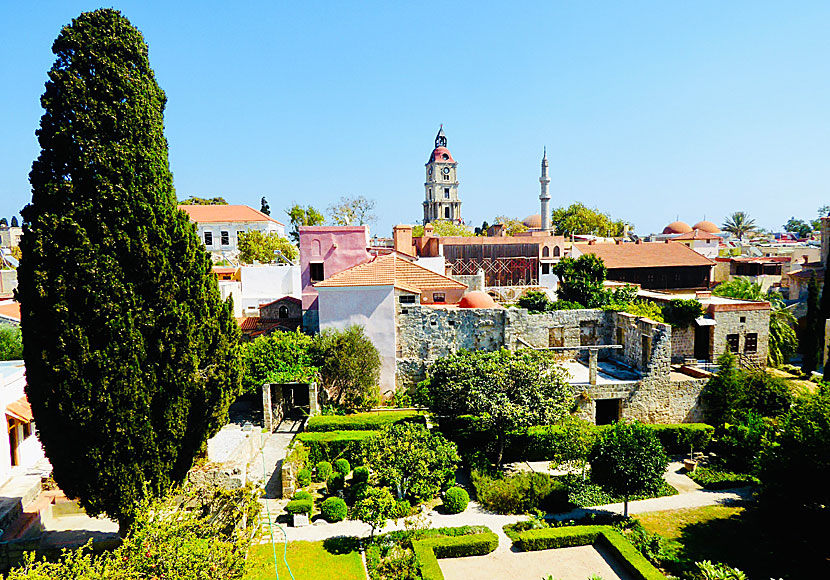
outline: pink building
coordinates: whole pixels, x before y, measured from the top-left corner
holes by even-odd
[[[306,331],[316,333],[319,329],[318,292],[312,285],[352,267],[371,260],[369,230],[368,226],[300,226],[299,231],[300,263],[301,273],[302,299],[304,313],[303,326]]]

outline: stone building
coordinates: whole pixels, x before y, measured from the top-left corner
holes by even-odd
[[[458,193],[457,163],[447,147],[447,140],[442,125],[435,139],[435,146],[426,164],[425,199],[423,203],[424,225],[436,220],[445,220],[455,223],[461,223],[461,203]]]

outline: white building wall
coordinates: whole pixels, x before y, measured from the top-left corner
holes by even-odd
[[[273,232],[284,238],[285,230],[283,225],[270,221],[262,222],[209,222],[197,224],[198,235],[208,251],[236,255],[238,251],[238,232],[260,231],[266,234]],[[228,232],[228,244],[222,244],[222,231]],[[210,245],[206,244],[205,233],[210,231],[212,239]]]
[[[447,276],[445,259],[443,255],[439,256],[431,257],[419,257],[415,263],[435,273],[445,276]]]
[[[24,396],[25,378],[25,369],[23,361],[2,361],[0,365],[0,406],[4,412],[8,405]],[[22,426],[18,425],[17,432],[19,444],[18,449],[18,460],[21,467],[29,467],[45,456],[35,433],[35,424],[31,423],[31,435],[24,440]],[[10,477],[12,468],[11,459],[10,439],[8,433],[0,437],[0,485]]]
[[[392,394],[395,390],[396,344],[394,287],[390,286],[381,286],[330,288],[318,288],[319,319],[321,331],[330,328],[343,329],[354,324],[363,326],[365,333],[377,349],[381,358],[380,389],[382,395]]]

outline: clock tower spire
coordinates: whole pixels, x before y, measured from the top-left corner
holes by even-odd
[[[461,223],[460,201],[458,195],[457,164],[447,147],[447,140],[442,124],[435,139],[435,146],[426,164],[425,199],[423,203],[424,215],[423,223],[426,224],[438,220],[444,220],[456,223]]]

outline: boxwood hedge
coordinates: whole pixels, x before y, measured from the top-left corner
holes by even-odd
[[[406,422],[418,422],[425,425],[425,417],[422,412],[411,410],[385,411],[358,413],[350,415],[334,415],[316,416],[309,418],[305,431],[312,432],[343,431],[366,431],[379,430],[384,427],[392,424]]]
[[[296,438],[308,452],[308,463],[315,464],[321,461],[333,461],[341,457],[346,459],[351,464],[363,464],[365,457],[364,443],[376,435],[378,431],[330,431],[324,432],[299,433]]]
[[[495,550],[498,546],[498,537],[491,532],[451,537],[440,537],[413,541],[412,545],[422,576],[423,580],[445,580],[437,561],[438,558],[453,558],[470,556],[485,555]]]

